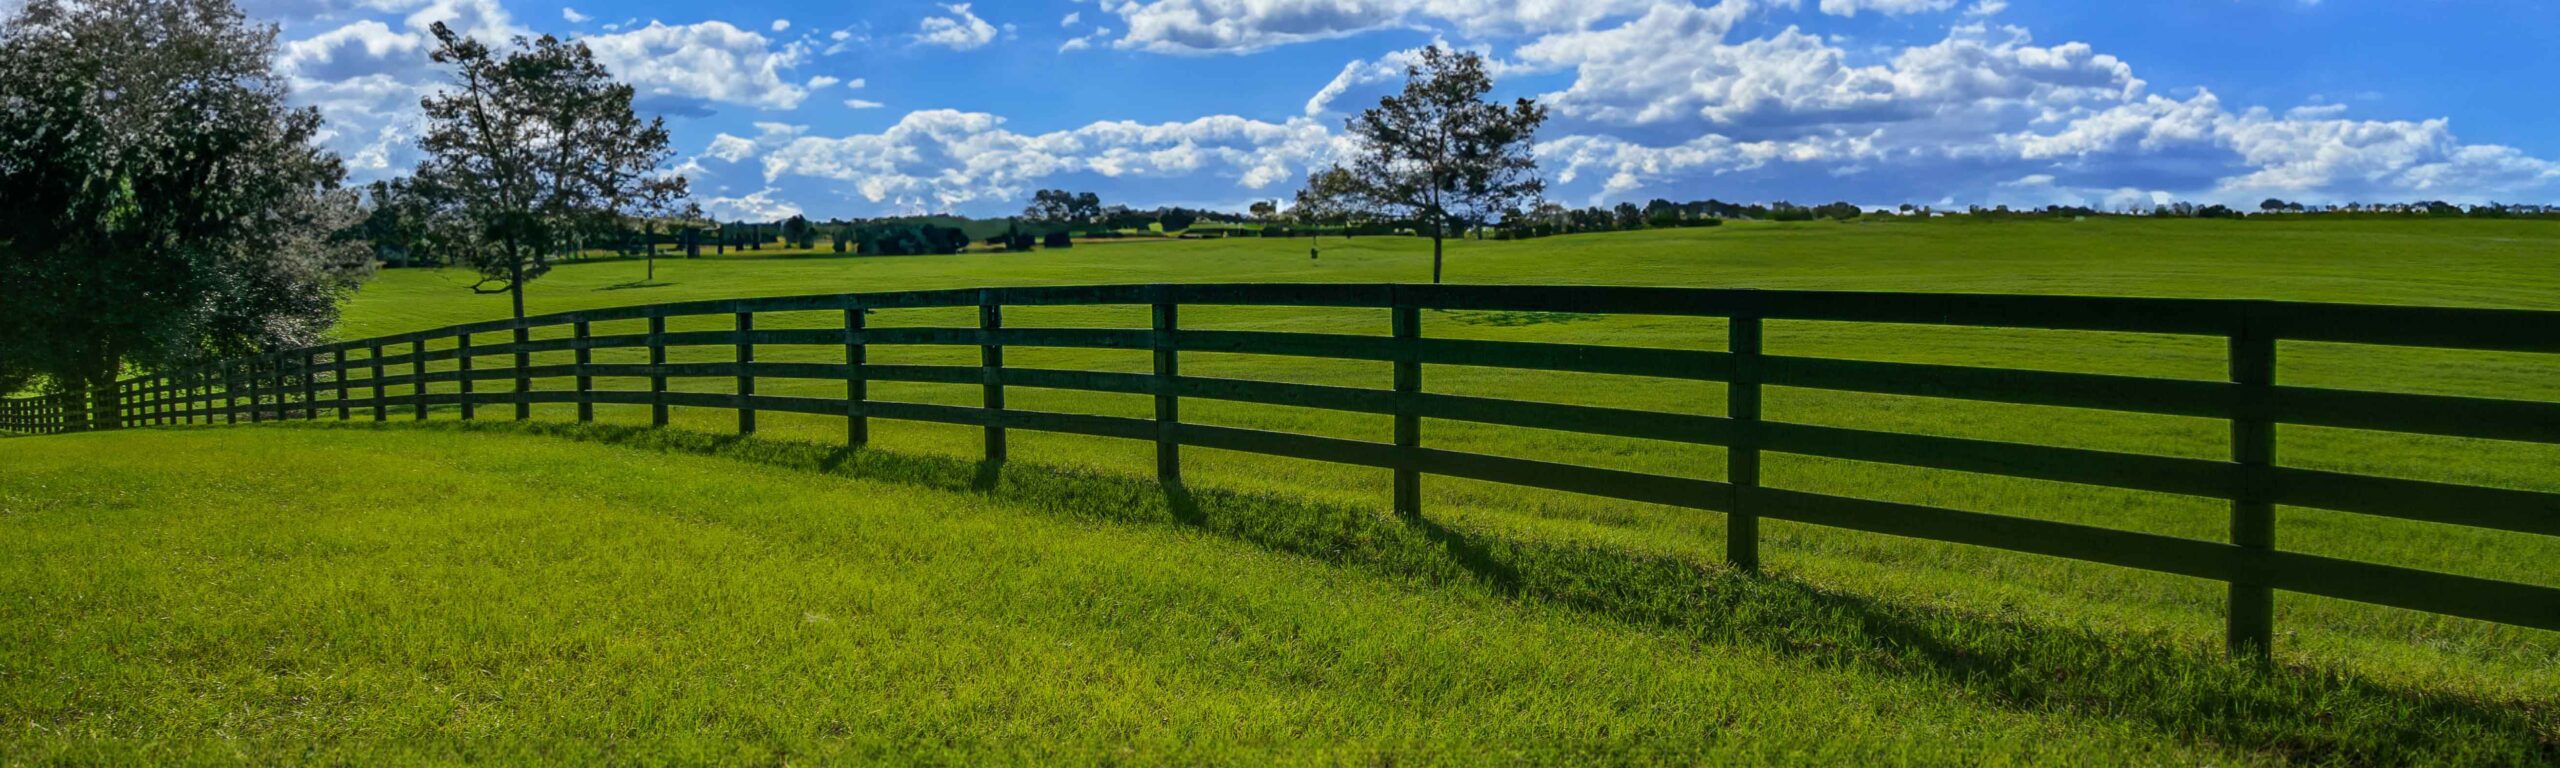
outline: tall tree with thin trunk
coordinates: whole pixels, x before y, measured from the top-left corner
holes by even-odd
[[[438,22],[431,29],[439,43],[431,60],[453,68],[453,87],[421,100],[429,124],[419,143],[427,156],[416,178],[439,189],[479,231],[484,246],[468,255],[482,276],[474,291],[510,294],[515,318],[525,317],[523,286],[548,271],[550,257],[582,224],[616,220],[684,194],[684,180],[657,171],[672,154],[662,118],[640,119],[632,107],[634,88],[615,81],[584,44],[547,37],[514,40],[514,50],[503,54]]]
[[[1349,171],[1336,167],[1318,171],[1310,175],[1305,187],[1297,192],[1289,213],[1294,218],[1306,224],[1312,237],[1320,244],[1321,227],[1327,225],[1349,226],[1349,218],[1358,204],[1359,184]]]
[[[337,188],[343,174],[337,157],[316,145],[322,122],[316,110],[291,106],[284,78],[273,72],[275,27],[249,24],[229,0],[30,0],[0,22],[0,393],[31,385],[77,394],[110,385],[127,366],[158,367],[318,342],[337,317],[338,304],[373,263],[355,226],[362,219],[355,193]]]
[[[1379,105],[1349,119],[1345,128],[1357,147],[1348,163],[1338,168],[1349,173],[1351,201],[1378,217],[1407,219],[1427,228],[1433,240],[1433,283],[1443,280],[1444,239],[1452,229],[1461,233],[1536,204],[1544,189],[1532,151],[1536,130],[1548,116],[1547,108],[1525,97],[1508,106],[1486,98],[1494,85],[1479,54],[1424,47],[1417,62],[1407,68],[1407,81],[1401,92],[1381,99]]]

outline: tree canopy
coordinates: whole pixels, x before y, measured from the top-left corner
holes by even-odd
[[[1422,49],[1420,61],[1408,67],[1404,89],[1348,120],[1345,127],[1356,148],[1344,170],[1350,186],[1344,198],[1358,208],[1379,217],[1414,220],[1428,228],[1433,239],[1433,282],[1443,276],[1443,239],[1449,230],[1465,231],[1536,204],[1544,189],[1532,152],[1535,132],[1548,116],[1546,108],[1525,97],[1508,106],[1487,99],[1493,85],[1480,54],[1448,51],[1435,45]]]
[[[1104,207],[1097,194],[1091,192],[1075,193],[1060,189],[1046,189],[1035,191],[1032,203],[1026,207],[1022,217],[1031,221],[1055,224],[1090,224],[1104,215]]]
[[[38,383],[66,392],[109,385],[126,366],[176,366],[208,358],[318,342],[336,319],[339,301],[372,264],[354,230],[362,217],[336,157],[315,145],[322,121],[316,110],[290,107],[284,78],[273,72],[275,27],[250,25],[228,0],[31,0],[0,26],[0,392]]]
[[[453,203],[480,241],[463,255],[482,275],[475,291],[510,293],[516,317],[524,316],[523,285],[549,270],[549,256],[580,226],[661,210],[687,193],[683,177],[655,173],[672,154],[662,118],[641,121],[632,107],[634,88],[616,81],[585,45],[549,37],[515,40],[514,50],[503,55],[439,22],[430,27],[439,44],[430,59],[453,68],[453,87],[421,100],[428,126],[419,143],[427,155],[416,177]]]

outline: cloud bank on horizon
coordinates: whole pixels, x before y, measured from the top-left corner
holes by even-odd
[[[360,180],[399,174],[414,163],[419,98],[442,84],[424,30],[438,20],[487,40],[547,33],[585,41],[615,73],[639,88],[643,110],[667,116],[699,201],[721,218],[1015,212],[1038,187],[1094,190],[1113,202],[1241,207],[1249,200],[1287,197],[1307,173],[1341,151],[1341,118],[1393,88],[1418,47],[1436,43],[1485,53],[1507,96],[1534,97],[1554,108],[1537,148],[1554,200],[1574,206],[1646,198],[2139,207],[2173,200],[2248,203],[2267,196],[2315,202],[2420,200],[2540,202],[2560,197],[2560,146],[2523,147],[2463,138],[2448,115],[2366,115],[2394,102],[2369,88],[2302,94],[2283,106],[2243,102],[2199,83],[2154,83],[2128,56],[2031,30],[2040,0],[1052,0],[876,3],[852,9],[793,0],[763,6],[540,5],[510,0],[246,0],[250,14],[283,25],[279,66],[300,98],[330,118],[329,141]],[[2224,84],[2259,100],[2308,83],[2407,82],[2411,67],[2472,68],[2457,61],[2373,63],[2366,79],[2333,65],[2264,80],[2222,72]],[[2161,16],[2192,10],[2316,26],[2343,6],[2284,0],[2163,0]],[[2361,45],[2332,23],[2326,45]],[[2134,47],[2157,48],[2140,35],[2112,33]]]

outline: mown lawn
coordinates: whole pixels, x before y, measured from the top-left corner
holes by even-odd
[[[225,461],[266,473],[223,439],[255,432],[286,468],[297,441],[388,444],[333,461],[432,482],[481,452],[563,452],[548,470],[516,476],[511,504],[575,519],[589,485],[711,516],[734,496],[795,498],[831,483],[892,508],[926,487],[925,510],[963,502],[1106,530],[1345,571],[1411,600],[1461,600],[1524,622],[1559,622],[1667,643],[1665,668],[1702,666],[1679,694],[1790,703],[1794,684],[1835,689],[1839,707],[1764,720],[1714,709],[1681,710],[1672,731],[1590,714],[1576,697],[1628,694],[1611,712],[1647,712],[1662,690],[1545,664],[1638,663],[1624,652],[1488,644],[1451,665],[1517,665],[1561,694],[1503,678],[1470,690],[1511,700],[1521,729],[1546,721],[1545,701],[1613,735],[1599,743],[1551,732],[1467,737],[1530,749],[1447,753],[1443,758],[1574,755],[1632,760],[1821,758],[1993,762],[2070,754],[2107,762],[2551,762],[2560,754],[2560,635],[2301,596],[2278,596],[2276,670],[2264,674],[2220,661],[2222,585],[2057,560],[1772,522],[1764,527],[1765,581],[1724,573],[1717,515],[1443,479],[1425,481],[1426,525],[1392,520],[1385,472],[1193,449],[1185,457],[1197,501],[1171,504],[1151,490],[1149,445],[1017,432],[1010,465],[990,489],[976,479],[977,430],[881,422],[872,451],[840,455],[841,420],[765,413],[759,441],[710,443],[735,423],[727,412],[677,410],[677,432],[647,433],[645,409],[602,406],[600,427],[566,436],[834,473],[714,470],[696,486],[661,479],[669,458],[466,432],[272,429],[82,437],[100,457],[148,451],[174,465]],[[2560,227],[2547,222],[2094,222],[1984,225],[1935,222],[1739,226],[1451,246],[1455,282],[1635,284],[2223,297],[2560,309]],[[728,297],[963,286],[1180,281],[1391,281],[1428,277],[1427,241],[1326,238],[1312,261],[1304,239],[1123,243],[1030,254],[660,260],[658,282],[642,284],[637,261],[565,265],[532,287],[532,311]],[[2210,379],[2224,376],[2220,339],[1772,322],[1767,349],[1782,354]],[[1763,477],[1772,486],[2070,521],[2218,541],[2228,531],[2222,502],[1772,454]],[[2227,456],[2227,426],[2212,421],[1773,388],[1766,415],[1785,421],[2217,459]],[[1208,696],[1151,701],[1123,738],[1175,738],[1180,747],[1132,747],[1137,762],[1275,758],[1255,734],[1300,732],[1350,751],[1287,754],[1320,761],[1429,757],[1436,710],[1402,698],[1328,727],[1195,725],[1193,717],[1284,717],[1319,705],[1290,697],[1273,712]],[[2286,508],[2281,548],[2560,587],[2560,541]],[[2280,464],[2560,492],[2560,447],[2288,427],[2280,435]],[[2286,343],[2280,383],[2560,401],[2560,359]],[[1725,399],[1717,384],[1430,366],[1429,391],[1715,414]],[[1424,445],[1719,479],[1721,450],[1431,421]],[[1426,335],[1717,349],[1725,336],[1718,321],[1512,313],[1428,313]],[[342,335],[353,338],[501,317],[505,298],[470,295],[459,272],[399,271],[381,276],[351,304]],[[1384,388],[1385,365],[1187,353],[1185,374]],[[1190,401],[1185,420],[1383,441],[1385,417]],[[1186,326],[1383,334],[1384,311],[1186,308]],[[512,601],[556,612],[649,610],[597,583],[650,582],[645,557]],[[1150,413],[1146,398],[1013,388],[1012,407],[1136,416]],[[1007,326],[1145,326],[1142,308],[1009,310]],[[1144,371],[1145,353],[1013,349],[1009,365]],[[976,734],[1010,721],[977,713],[886,704],[870,716]],[[1308,622],[1226,610],[1224,627],[1283,646],[1307,643]],[[874,398],[976,405],[975,387],[874,383]],[[977,364],[974,349],[873,348],[872,363]],[[841,536],[929,536],[908,556],[931,560],[966,544],[901,523],[840,532]],[[996,744],[968,736],[952,755],[1042,757],[1083,742]],[[754,520],[795,531],[840,519],[777,501]],[[877,312],[872,325],[970,325],[969,312]],[[922,631],[866,647],[871,655],[935,654],[944,636]],[[1181,614],[1187,599],[1151,593],[1086,609]],[[0,464],[57,460],[44,440],[0,440]],[[839,383],[766,379],[760,393],[841,397]],[[1045,578],[1055,560],[972,571],[980,581]],[[1378,624],[1379,643],[1405,647],[1448,626]],[[760,361],[836,361],[839,350],[764,347]],[[864,687],[805,706],[915,701]],[[664,738],[677,721],[615,721],[632,742]],[[981,600],[966,579],[914,588],[935,600]],[[833,325],[833,312],[759,317],[759,328]],[[1001,666],[979,677],[999,690],[1048,680]],[[1345,587],[1331,611],[1397,606]],[[730,349],[678,350],[677,360],[725,360]],[[1346,679],[1319,676],[1280,686],[1319,699],[1315,684]],[[1726,663],[1778,670],[1775,677],[1731,677]],[[679,381],[679,390],[727,391],[726,380]],[[675,322],[674,330],[724,328],[725,317]],[[1090,550],[1117,569],[1146,555]],[[1870,696],[1874,690],[1908,693],[1918,710]],[[597,362],[639,362],[637,351],[602,351]],[[539,421],[565,421],[569,408],[538,406]],[[645,381],[599,379],[600,389],[642,389]],[[549,696],[590,681],[565,671]],[[161,567],[156,558],[122,557],[116,567]],[[266,547],[288,547],[300,530],[287,526]],[[1356,635],[1369,613],[1338,615]],[[287,600],[282,584],[248,603]],[[148,534],[176,544],[207,533]]]
[[[274,427],[148,430],[0,442],[0,746],[13,763],[796,762],[844,759],[963,763],[1350,764],[1617,763],[2240,764],[2309,761],[2509,764],[2550,758],[2547,709],[2226,663],[2152,635],[1998,622],[1603,549],[1514,539],[1293,499],[1213,492],[1172,499],[1130,478],[1026,466],[988,474],[966,462],[627,428]]]

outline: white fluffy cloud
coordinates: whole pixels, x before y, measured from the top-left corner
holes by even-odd
[[[1766,37],[1730,43],[1724,41],[1739,13],[1732,2],[1713,8],[1661,5],[1645,16],[1621,26],[1549,36],[1520,49],[1519,56],[1531,66],[1574,71],[1575,82],[1545,99],[1568,117],[1617,126],[1666,126],[1758,136],[1813,126],[1899,122],[1947,115],[1952,110],[2047,109],[2091,101],[2130,99],[2145,88],[2127,63],[2078,43],[2039,48],[2023,29],[1962,25],[1937,44],[1906,49],[1885,64],[1852,65],[1850,53],[1793,26]]]
[[[1668,181],[1754,170],[1774,164],[1827,164],[1836,168],[1886,158],[1877,143],[1879,134],[1854,135],[1836,133],[1785,140],[1742,142],[1714,133],[1670,146],[1646,146],[1611,136],[1578,135],[1542,142],[1535,148],[1542,167],[1561,185],[1596,179],[1598,188],[1589,198],[1591,203],[1620,198],[1633,191]]]
[[[371,10],[397,16],[397,26],[382,19],[361,19],[305,37],[280,43],[276,70],[286,78],[298,102],[318,108],[327,121],[319,140],[345,158],[349,168],[361,177],[408,166],[415,161],[414,140],[423,127],[418,101],[443,85],[443,77],[426,58],[435,43],[427,30],[436,21],[483,40],[504,40],[526,32],[493,0],[377,0],[366,5]],[[346,9],[322,7],[321,12],[332,13]]]
[[[1453,25],[1470,34],[1534,33],[1580,28],[1608,18],[1636,14],[1657,0],[1120,0],[1103,0],[1102,9],[1121,16],[1128,32],[1115,46],[1166,53],[1244,53],[1281,45],[1341,37],[1370,31],[1435,23]]]
[[[915,39],[920,44],[940,46],[962,51],[971,50],[985,46],[996,38],[998,31],[996,27],[971,12],[971,3],[959,3],[942,6],[946,14],[926,17],[920,20]]]
[[[1750,39],[1731,39],[1739,22],[1756,9],[1740,0],[1705,7],[1665,1],[1634,20],[1538,36],[1514,49],[1512,68],[1570,73],[1571,84],[1540,99],[1555,107],[1566,135],[1542,142],[1539,155],[1559,187],[1600,197],[1733,184],[1830,194],[1964,194],[1981,199],[2146,206],[2170,192],[2222,201],[2266,193],[2310,198],[2514,195],[2560,189],[2560,166],[2505,146],[2462,144],[2443,121],[2349,120],[2337,104],[2276,113],[2264,109],[2228,110],[2209,92],[2181,100],[2152,95],[2129,63],[2079,42],[2039,46],[2023,28],[1960,22],[1936,43],[1858,55],[1793,25]],[[1308,102],[1310,113],[1324,110],[1350,84],[1393,77],[1397,59],[1354,62]],[[1822,4],[1825,11],[1917,12],[1952,9],[1954,2]],[[1983,0],[1969,17],[1999,13],[1998,0]],[[1826,183],[1825,178],[1854,175],[1857,184]]]
[[[1955,5],[1955,0],[1820,0],[1818,7],[1822,13],[1853,18],[1862,10],[1888,15],[1900,15],[1947,10]]]
[[[1332,136],[1322,125],[1304,119],[1275,123],[1219,115],[1180,123],[1099,122],[1072,130],[1026,135],[1005,129],[1001,116],[935,109],[910,113],[882,132],[831,138],[801,136],[762,156],[766,183],[790,177],[836,182],[855,197],[877,204],[919,203],[946,209],[981,201],[1013,201],[1048,177],[1079,173],[1106,178],[1174,178],[1207,175],[1225,179],[1239,190],[1261,190],[1291,182],[1332,151]]]
[[[797,204],[781,198],[777,189],[767,188],[744,196],[711,196],[702,198],[700,202],[705,212],[716,218],[735,221],[773,221],[803,214],[803,209]]]
[[[1085,50],[1089,49],[1099,42],[1107,38],[1113,32],[1110,28],[1096,26],[1090,34],[1069,39],[1062,43],[1058,49],[1061,53]]]
[[[2347,119],[2337,106],[2300,109],[2279,115],[2259,107],[2235,113],[2225,109],[2216,94],[2203,92],[2184,100],[2153,97],[2075,115],[2051,133],[2028,131],[2003,137],[2001,142],[2027,159],[2134,161],[2143,156],[2183,151],[2229,152],[2242,171],[2219,180],[2216,190],[2236,199],[2254,194],[2377,196],[2470,196],[2548,190],[2560,181],[2560,163],[2537,159],[2505,146],[2464,144],[2451,132],[2449,120],[2389,121]]]
[[[717,135],[702,155],[730,162],[742,161],[756,152],[756,145],[752,140],[724,133]]]
[[[1099,0],[1062,17],[1062,53],[1106,46],[1144,52],[1234,54],[1379,30],[1419,30],[1437,43],[1484,53],[1495,76],[1513,88],[1531,76],[1556,114],[1536,148],[1558,199],[1579,203],[1645,196],[1939,201],[2146,206],[2164,199],[2521,199],[2560,193],[2560,165],[2510,147],[2463,143],[2446,119],[2371,119],[2321,99],[2290,112],[2227,104],[2213,93],[2173,88],[2161,96],[2126,62],[2079,42],[2041,43],[2022,28],[1993,23],[2002,0]],[[1350,61],[1310,94],[1301,116],[1276,122],[1224,116],[1160,123],[1105,121],[1051,133],[1015,133],[997,114],[915,111],[879,132],[827,137],[776,121],[714,135],[682,166],[716,210],[761,219],[798,206],[814,188],[871,209],[1006,210],[1036,184],[1098,189],[1138,204],[1227,201],[1280,193],[1339,152],[1338,113],[1399,81],[1413,50],[1381,50]],[[320,107],[330,120],[325,138],[362,178],[412,163],[419,100],[444,79],[426,60],[428,23],[445,20],[485,40],[525,33],[494,0],[315,0],[343,13],[371,15],[282,42],[277,63],[302,102]],[[880,101],[848,97],[865,82],[800,71],[814,60],[871,42],[867,25],[782,34],[787,20],[742,27],[722,21],[604,25],[617,33],[583,38],[615,72],[641,89],[646,107],[681,116],[728,104],[781,115],[809,105],[809,95],[832,87],[845,109],[883,109]],[[1010,37],[1011,29],[954,2],[917,21],[906,42],[971,51]],[[1839,16],[1931,14],[1890,25],[1934,30],[1914,43],[1886,44],[1862,34],[1857,46],[1819,32]],[[578,25],[587,15],[563,8],[562,18]]]
[[[796,41],[778,44],[764,36],[717,20],[673,27],[653,20],[645,27],[582,39],[608,68],[646,95],[783,110],[795,108],[808,96],[809,89],[795,83],[785,72],[808,61],[808,44]]]

